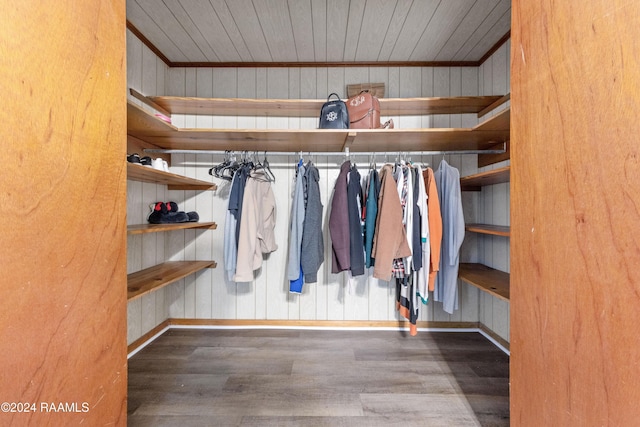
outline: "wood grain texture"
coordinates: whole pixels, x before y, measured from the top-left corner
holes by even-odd
[[[470,284],[503,300],[508,301],[510,297],[510,283],[509,274],[477,263],[460,263],[459,274],[460,279]]]
[[[163,97],[146,97],[152,102],[175,114],[233,115],[248,116],[259,115],[301,117],[318,117],[325,99],[266,99],[212,98],[176,97],[161,96]],[[462,96],[458,97],[404,98],[380,98],[380,115],[409,115],[432,114],[478,113],[499,100],[499,96],[476,97],[472,96]]]
[[[492,235],[508,237],[510,234],[510,226],[503,226],[488,224],[470,223],[465,225],[465,230],[476,233]]]
[[[640,375],[640,348],[636,326],[640,323],[640,226],[640,155],[638,143],[638,118],[640,114],[640,54],[639,35],[640,9],[635,1],[540,2],[534,0],[514,2],[512,53],[512,107],[514,111],[512,137],[512,305],[512,425],[544,425],[580,426],[589,425],[633,425],[638,423],[640,391],[636,380]]]
[[[355,132],[355,138],[350,146],[353,151],[392,151],[469,150],[486,149],[509,138],[509,109],[473,128],[395,129],[338,130],[334,129],[288,129],[284,128],[254,129],[207,129],[179,128],[158,119],[135,105],[128,103],[128,131],[130,135],[165,149],[261,151],[268,145],[270,151],[281,151],[285,152],[298,151],[330,152],[341,151],[348,137]]]
[[[129,425],[337,426],[385,426],[396,423],[406,426],[509,426],[508,357],[478,333],[432,333],[411,337],[401,332],[375,331],[247,330],[179,330],[169,330],[129,360]]]
[[[168,185],[169,189],[178,190],[214,190],[218,188],[215,183],[197,179],[140,165],[127,162],[127,179],[137,181]]]
[[[510,178],[510,166],[503,167],[463,177],[460,180],[461,190],[466,191],[479,191],[483,186],[509,182]]]
[[[199,271],[205,268],[215,268],[217,264],[213,261],[168,261],[133,273],[130,273],[127,277],[127,298],[129,301],[142,296],[152,291],[175,282]]]
[[[126,144],[125,49],[125,3],[119,0],[83,2],[62,0],[45,4],[2,1],[0,21],[0,88],[6,108],[0,114],[3,163],[0,174],[5,219],[1,226],[0,264],[2,297],[0,301],[0,352],[2,401],[36,403],[37,413],[0,413],[1,425],[124,425],[126,421],[126,230],[125,213],[126,169],[123,162]],[[40,402],[74,403],[80,412],[50,413],[41,410]],[[82,402],[88,403],[88,411],[82,412]]]
[[[127,234],[131,235],[162,232],[185,229],[216,229],[218,225],[214,222],[186,222],[188,223],[165,224],[143,224],[127,225]]]

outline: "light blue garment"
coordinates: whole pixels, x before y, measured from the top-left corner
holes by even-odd
[[[295,292],[301,292],[301,287],[298,282],[302,280],[301,273],[301,265],[300,261],[305,213],[304,198],[304,184],[305,166],[299,162],[297,170],[296,180],[291,213],[291,222],[289,246],[287,275],[290,282],[290,291]]]
[[[224,268],[229,281],[232,281],[236,271],[237,257],[237,244],[236,235],[237,219],[227,208],[225,218],[225,223],[223,241]],[[233,184],[236,178],[234,173],[230,188],[233,188]]]
[[[451,314],[458,309],[458,288],[457,284],[459,264],[459,253],[465,234],[465,224],[462,206],[459,171],[450,165],[443,159],[434,175],[439,197],[443,228],[440,264],[436,279],[434,293],[434,300],[442,302],[444,311]]]

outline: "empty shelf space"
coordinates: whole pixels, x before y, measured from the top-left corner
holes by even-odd
[[[154,183],[167,185],[169,190],[213,190],[217,189],[217,185],[211,182],[191,178],[175,174],[132,163],[127,162],[127,179],[135,181]]]
[[[462,191],[480,191],[483,186],[509,182],[510,180],[510,166],[506,166],[504,167],[479,173],[461,178],[460,183]]]
[[[164,224],[139,224],[127,226],[127,235],[133,235],[149,233],[162,232],[185,229],[216,229],[218,225],[214,222],[185,222],[187,223]]]
[[[510,237],[510,226],[503,226],[487,224],[479,224],[475,223],[473,224],[466,224],[465,229],[468,231],[476,233],[493,235]]]
[[[163,287],[205,268],[215,268],[217,264],[213,261],[169,261],[152,267],[129,274],[127,278],[127,285],[128,289],[127,298],[129,301],[142,296],[152,291]]]
[[[161,96],[147,98],[162,108],[174,114],[188,114],[242,116],[272,116],[295,117],[318,117],[325,99],[253,99],[231,98],[202,98]],[[500,96],[471,96],[465,97],[398,98],[379,98],[381,115],[411,115],[479,113],[501,98]]]
[[[510,277],[509,273],[503,272],[486,266],[482,264],[474,263],[460,263],[459,272],[459,278],[464,281],[472,285],[505,301],[509,301],[510,295]]]

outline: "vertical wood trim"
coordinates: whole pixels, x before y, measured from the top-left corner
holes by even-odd
[[[640,11],[636,2],[622,1],[543,2],[533,0],[513,2],[512,83],[512,158],[511,181],[513,203],[511,217],[512,260],[511,273],[511,424],[518,425],[633,425],[638,423],[640,356],[637,326],[640,322],[640,247],[640,194],[638,136],[640,61],[639,29]]]
[[[0,425],[125,425],[127,373],[126,350],[126,108],[125,3],[119,0],[83,2],[60,0],[43,6],[37,2],[3,2],[3,12],[0,16],[0,35],[2,56],[0,88],[6,108],[0,114],[3,125],[0,131],[4,161],[0,173],[0,186],[3,190],[3,209],[7,219],[0,227],[3,243],[0,247],[1,296],[0,303],[0,353],[2,402],[36,402],[36,411],[28,413],[0,413]],[[79,412],[46,413],[38,402],[74,402]]]

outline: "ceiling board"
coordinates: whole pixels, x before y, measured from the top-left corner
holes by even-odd
[[[440,2],[434,14],[421,38],[416,45],[409,59],[412,60],[419,60],[424,57],[435,58],[452,34],[458,27],[475,3],[467,0],[449,0]]]
[[[294,1],[289,1],[289,10],[294,39],[296,56],[298,61],[308,61],[310,62],[315,60],[314,49],[314,42],[312,14],[310,0],[296,0]]]
[[[298,63],[302,66],[342,63],[355,64],[374,64],[382,62],[416,64],[439,63],[461,65],[476,65],[510,30],[511,0],[227,0],[127,0],[127,18],[129,25],[145,38],[144,42],[163,54],[170,66],[224,66],[260,63],[287,66]]]
[[[272,61],[279,62],[292,62],[298,60],[296,53],[296,47],[289,8],[287,0],[270,0],[266,1],[254,1],[253,5],[260,24],[260,27],[267,43]]]
[[[383,61],[388,61],[396,45],[401,32],[406,21],[411,6],[413,2],[412,0],[398,0],[395,6],[393,14],[390,21],[378,56],[378,60]]]
[[[435,56],[436,60],[440,60],[453,57],[458,51],[471,37],[476,29],[486,20],[487,16],[483,11],[494,9],[500,0],[477,0],[454,31],[450,33],[450,37]]]
[[[439,2],[435,0],[426,0],[423,2],[414,2],[409,11],[403,26],[389,58],[391,61],[409,60],[417,44],[421,38],[431,20]]]

